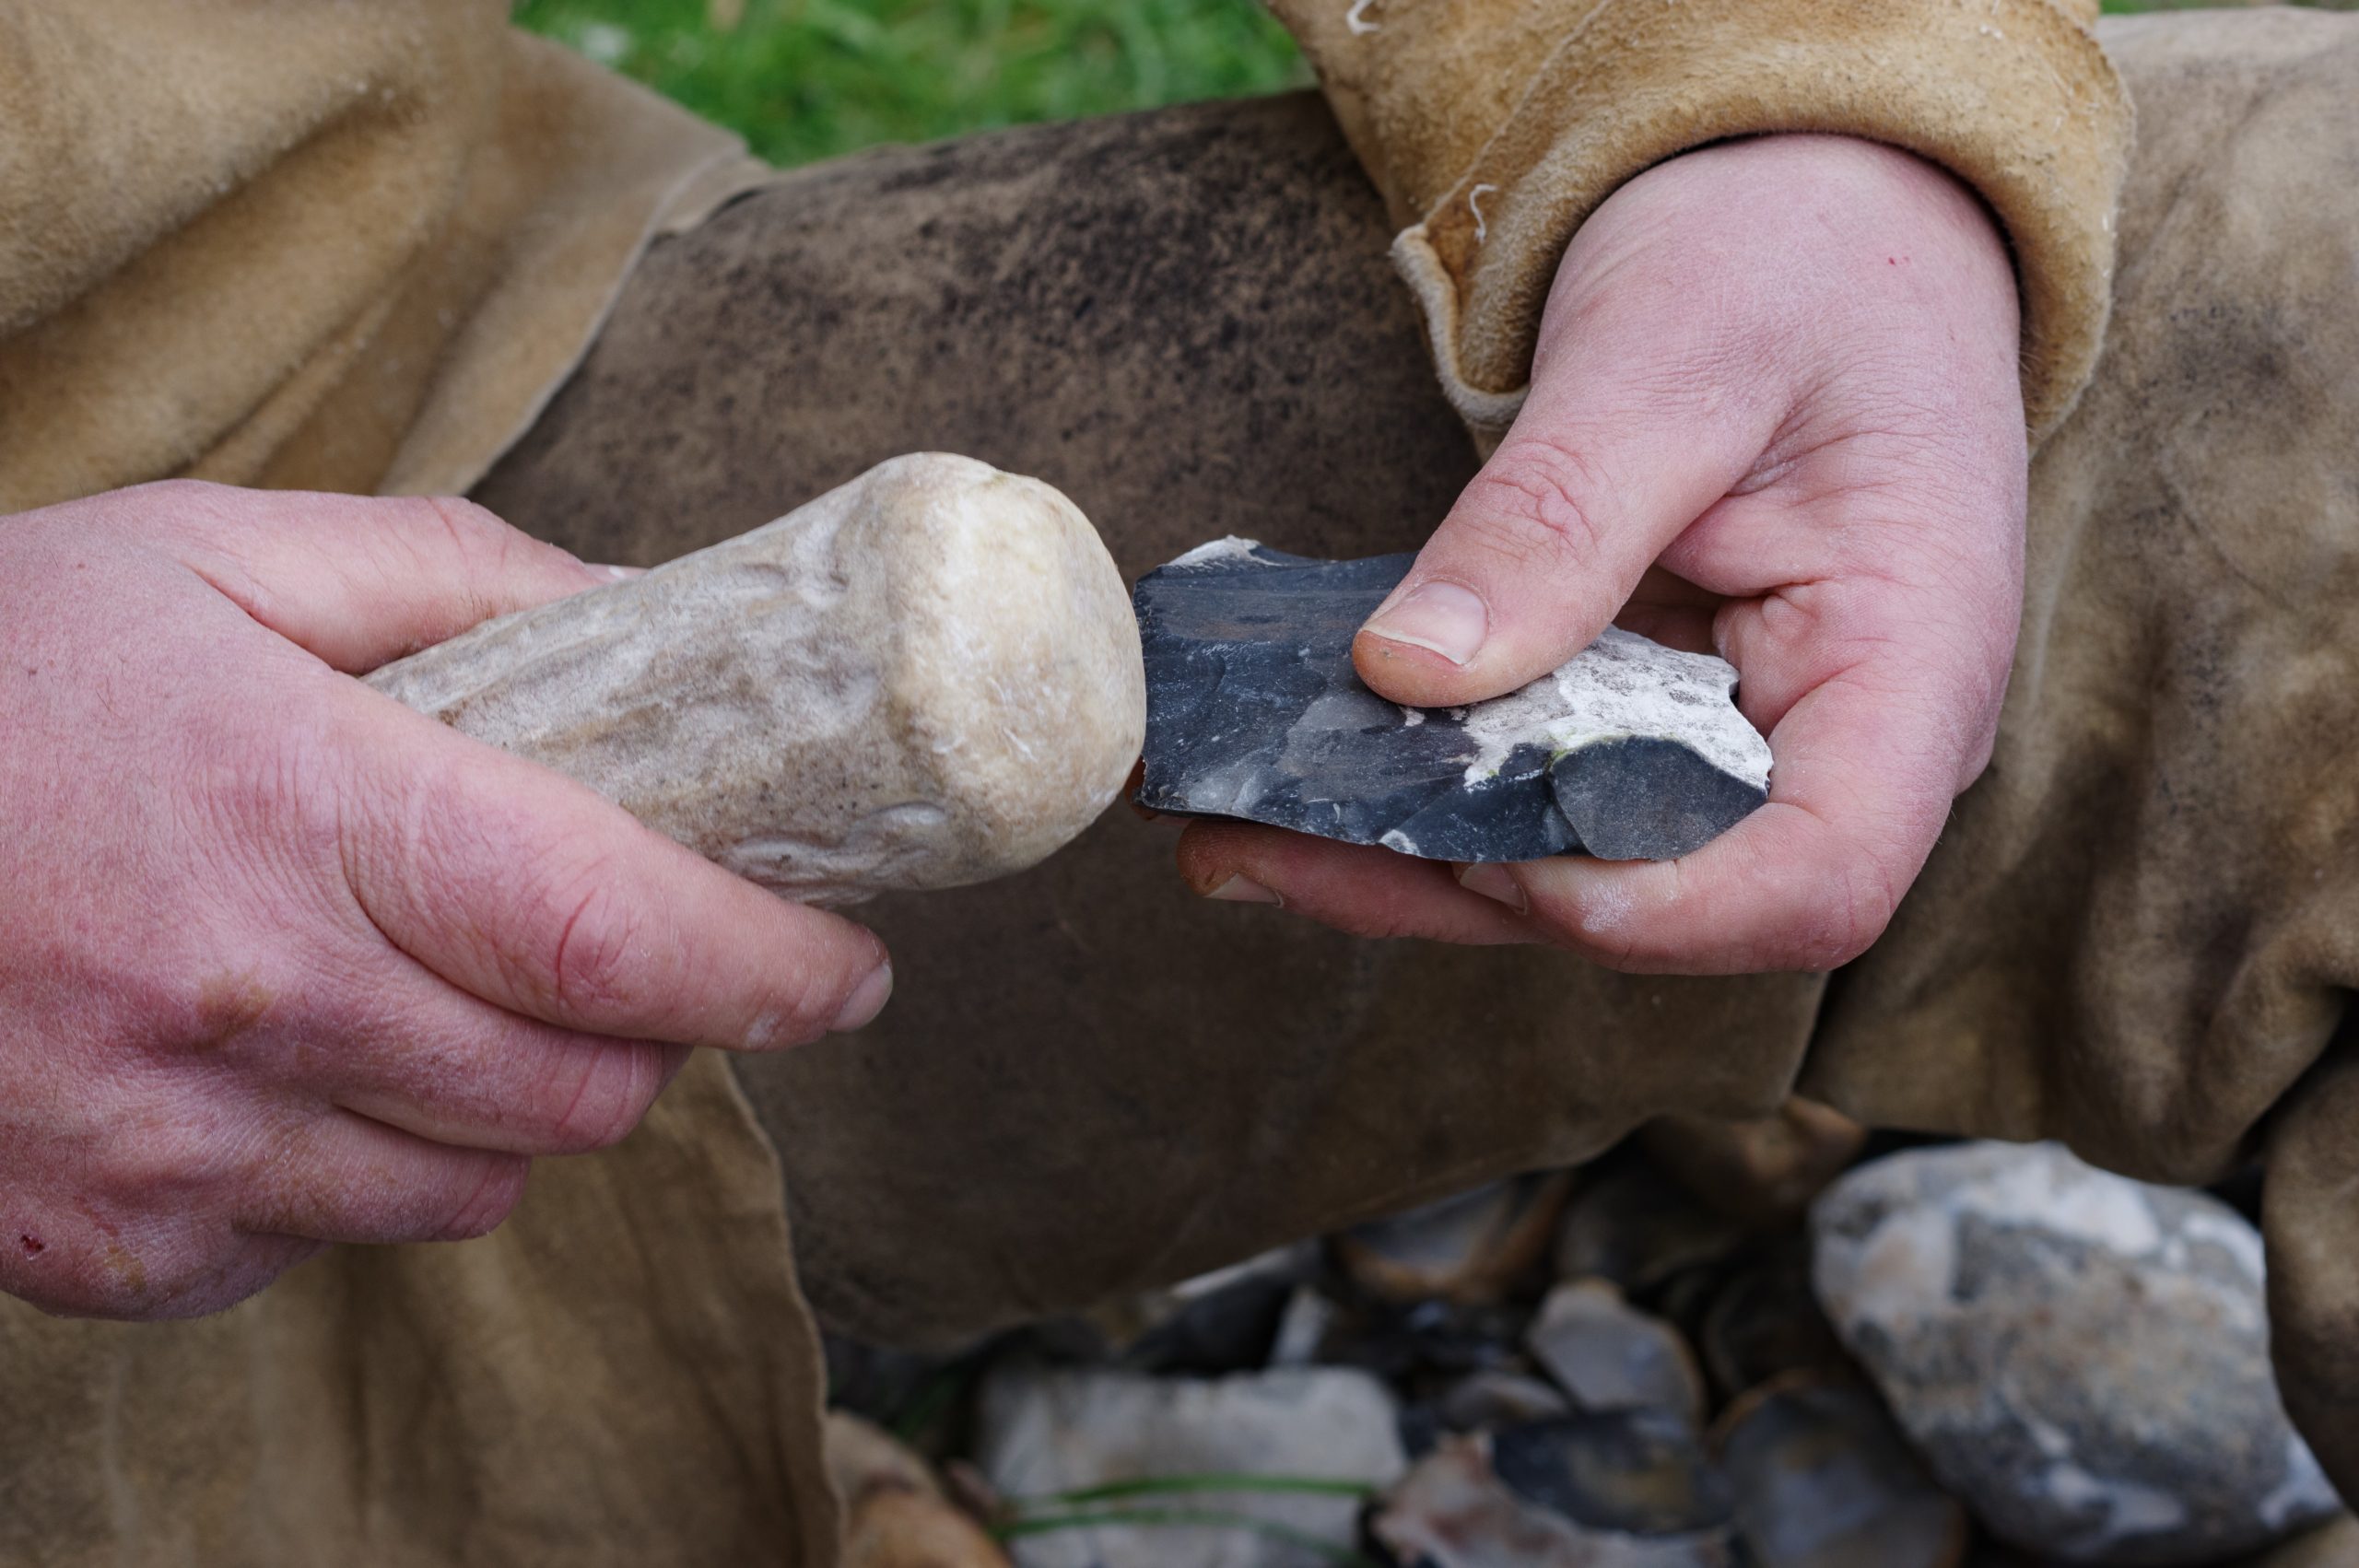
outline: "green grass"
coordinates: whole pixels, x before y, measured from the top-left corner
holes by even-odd
[[[828,157],[876,142],[929,140],[966,130],[1114,112],[1191,99],[1267,92],[1309,80],[1287,35],[1254,0],[523,0],[517,19],[623,71],[745,136],[756,153],[782,166]]]
[[[1178,101],[1272,91],[1309,80],[1289,38],[1255,0],[522,0],[517,19],[659,89],[704,116],[741,132],[757,154],[782,166],[829,157],[878,142],[923,141],[974,129],[1114,112]],[[2162,8],[2189,0],[2105,0],[2107,12]]]

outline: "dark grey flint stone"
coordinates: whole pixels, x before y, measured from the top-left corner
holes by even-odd
[[[1461,708],[1414,710],[1382,700],[1356,676],[1349,650],[1359,626],[1408,571],[1410,554],[1340,562],[1293,557],[1245,540],[1227,539],[1200,547],[1141,579],[1133,592],[1145,660],[1148,708],[1141,804],[1156,812],[1236,817],[1430,859],[1514,862],[1578,850],[1612,860],[1678,858],[1730,828],[1766,800],[1769,748],[1732,704],[1735,670],[1714,656],[1684,653],[1615,629],[1551,675],[1500,698]]]
[[[1757,1568],[1958,1568],[1970,1533],[1965,1508],[1935,1486],[1872,1392],[1848,1382],[1805,1376],[1754,1390],[1731,1407],[1714,1432],[1715,1445],[1735,1492],[1737,1516]]]
[[[1369,1512],[1367,1533],[1398,1562],[1424,1568],[1498,1568],[1502,1564],[1528,1564],[1534,1568],[1739,1568],[1748,1561],[1739,1539],[1733,1493],[1699,1439],[1681,1418],[1657,1410],[1577,1413],[1469,1436],[1445,1436]]]
[[[1497,1478],[1520,1498],[1583,1526],[1638,1537],[1675,1537],[1719,1533],[1733,1525],[1733,1497],[1723,1475],[1710,1462],[1700,1441],[1681,1415],[1651,1409],[1583,1412],[1499,1432],[1491,1437],[1491,1457]]]
[[[1994,1534],[2049,1559],[2105,1565],[2199,1565],[2239,1558],[2333,1515],[2340,1504],[2281,1406],[2270,1364],[2261,1237],[2240,1214],[2204,1194],[2146,1185],[2091,1168],[2057,1145],[1974,1143],[1903,1153],[1855,1169],[1823,1194],[1812,1208],[1815,1288],[1838,1333],[1870,1374],[1942,1486],[1966,1501]]]

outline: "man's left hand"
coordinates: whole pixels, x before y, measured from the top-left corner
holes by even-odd
[[[1456,706],[1505,694],[1557,667],[1614,622],[1680,647],[1715,649],[1738,667],[1742,710],[1769,738],[1775,761],[1768,803],[1717,841],[1677,861],[1614,863],[1578,857],[1463,869],[1232,822],[1194,824],[1179,850],[1182,874],[1209,897],[1272,901],[1356,934],[1554,943],[1619,969],[1696,973],[1829,968],[1855,957],[1880,935],[1931,851],[1954,798],[1989,763],[2020,619],[2027,456],[2019,377],[2016,287],[2002,238],[1971,193],[1942,170],[1902,151],[1843,137],[1786,135],[1702,149],[1649,170],[1602,205],[1567,248],[1541,327],[1528,401],[1508,436],[1355,644],[1358,673],[1378,693],[1402,705]]]

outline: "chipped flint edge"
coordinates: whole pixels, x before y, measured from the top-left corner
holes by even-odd
[[[1240,558],[1261,559],[1254,553],[1263,548],[1260,541],[1231,534],[1195,546],[1157,569],[1180,568],[1198,568]],[[1277,563],[1262,561],[1266,566]]]

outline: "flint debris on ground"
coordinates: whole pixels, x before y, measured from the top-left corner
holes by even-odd
[[[837,1400],[876,1421],[830,1443],[863,1568],[2060,1568],[2066,1564],[2311,1568],[2359,1561],[2359,1536],[2280,1406],[2269,1371],[2259,1236],[2230,1202],[2100,1174],[2055,1146],[1874,1141],[1827,1108],[1799,1101],[1756,1123],[1660,1122],[1585,1168],[1512,1177],[1069,1319],[1037,1325],[943,1360],[829,1344]]]

